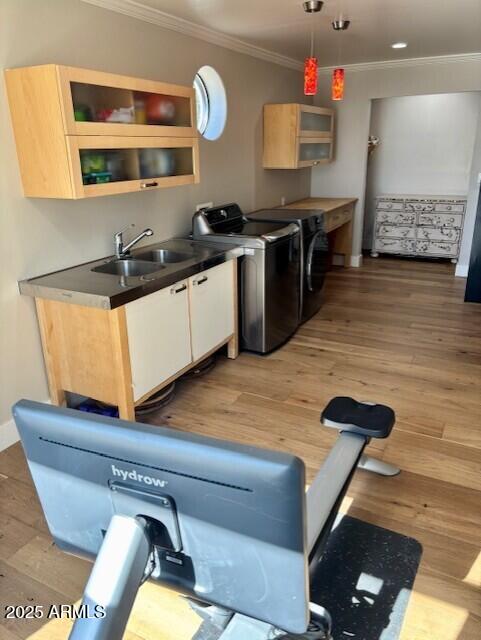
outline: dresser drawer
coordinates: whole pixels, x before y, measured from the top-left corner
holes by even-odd
[[[405,211],[423,212],[427,212],[434,211],[435,206],[433,202],[408,201],[407,201],[405,203]]]
[[[375,250],[381,252],[387,253],[391,253],[414,254],[416,249],[416,241],[411,239],[399,239],[381,238],[377,238],[375,244]]]
[[[460,228],[462,227],[463,215],[455,213],[454,214],[446,213],[421,213],[418,217],[418,225],[419,225]]]
[[[460,238],[460,229],[452,227],[432,227],[425,226],[417,228],[417,240],[431,240],[447,242],[458,242]]]
[[[450,212],[463,214],[465,210],[465,203],[454,203],[446,202],[444,203],[436,203],[434,207],[434,212]]]
[[[339,227],[348,222],[352,219],[352,205],[334,210],[324,214],[324,228],[327,233]]]
[[[382,211],[378,210],[376,214],[376,221],[379,223],[384,223],[398,225],[411,225],[415,224],[416,220],[416,213],[396,212]]]
[[[391,201],[379,199],[377,202],[377,210],[398,211],[404,211],[404,201]]]
[[[412,226],[391,225],[387,224],[379,223],[376,229],[376,233],[377,237],[382,238],[405,238],[414,239],[416,236],[416,228]]]
[[[427,255],[439,257],[447,257],[454,258],[458,256],[459,246],[458,242],[452,243],[437,241],[422,241],[418,240],[416,244],[416,253],[419,255]]]

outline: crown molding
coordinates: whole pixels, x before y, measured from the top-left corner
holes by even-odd
[[[411,58],[394,60],[378,61],[362,63],[358,63],[342,65],[344,69],[354,72],[389,69],[394,68],[404,68],[438,64],[476,62],[481,62],[481,53],[475,52],[469,53],[417,58]],[[319,74],[327,74],[331,73],[335,66],[318,67]]]
[[[303,70],[303,62],[293,58],[253,45],[237,38],[187,20],[148,6],[134,0],[82,0],[83,2],[132,17],[188,36],[194,37],[219,46],[272,63],[296,70]]]

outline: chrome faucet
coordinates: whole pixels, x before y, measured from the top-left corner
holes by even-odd
[[[127,229],[135,227],[135,224],[131,224],[126,227],[114,235],[115,243],[115,254],[117,259],[125,258],[129,256],[130,250],[132,247],[145,237],[153,235],[153,229],[147,228],[144,230],[137,236],[128,243],[129,244],[124,245],[123,234]]]

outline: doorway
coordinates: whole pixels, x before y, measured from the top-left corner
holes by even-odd
[[[455,93],[372,99],[366,187],[363,251],[381,260],[396,257],[409,258],[425,265],[434,262],[457,262],[461,245],[479,112],[480,92]],[[444,273],[454,274],[454,265]]]

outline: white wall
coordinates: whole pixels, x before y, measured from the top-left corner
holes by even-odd
[[[476,215],[478,207],[478,201],[480,197],[481,171],[481,96],[478,105],[478,111],[479,117],[476,137],[474,143],[471,168],[468,187],[468,196],[467,209],[470,214],[465,220],[464,231],[465,242],[461,248],[461,252],[464,260],[458,264],[456,271],[457,275],[466,277],[468,273],[471,244],[475,227]]]
[[[380,144],[369,158],[367,181],[363,248],[370,249],[376,197],[381,194],[467,195],[468,191],[475,136],[478,122],[479,103],[481,95],[478,91],[464,93],[440,94],[381,99],[372,101],[370,134],[379,137]]]
[[[266,102],[298,101],[302,99],[302,77],[300,73],[75,0],[1,0],[0,35],[0,68],[50,63],[58,63],[190,85],[198,68],[205,64],[214,65],[225,81],[229,107],[228,122],[223,136],[216,142],[200,141],[200,185],[76,201],[29,199],[23,197],[3,82],[0,89],[0,183],[1,205],[0,253],[2,264],[0,271],[0,350],[0,425],[9,419],[11,405],[21,397],[45,400],[48,394],[33,300],[19,295],[16,281],[111,254],[113,233],[129,222],[135,222],[138,228],[152,227],[157,241],[188,232],[195,204],[211,200],[215,202],[238,201],[246,210],[279,204],[283,195],[289,201],[309,195],[310,172],[265,171],[261,169],[262,106]]]
[[[401,96],[476,91],[481,91],[481,56],[472,59],[456,58],[457,62],[437,61],[418,61],[399,64],[350,66],[346,68],[346,84],[345,99],[335,105],[337,121],[336,159],[332,164],[317,167],[312,170],[311,196],[351,196],[359,198],[355,213],[353,247],[354,256],[361,254],[367,158],[367,140],[369,135],[371,99]],[[472,225],[476,212],[476,203],[469,197],[458,271],[462,271],[468,265],[472,236],[468,232]],[[330,101],[330,72],[320,72],[320,91],[315,103],[325,106],[334,104]]]

